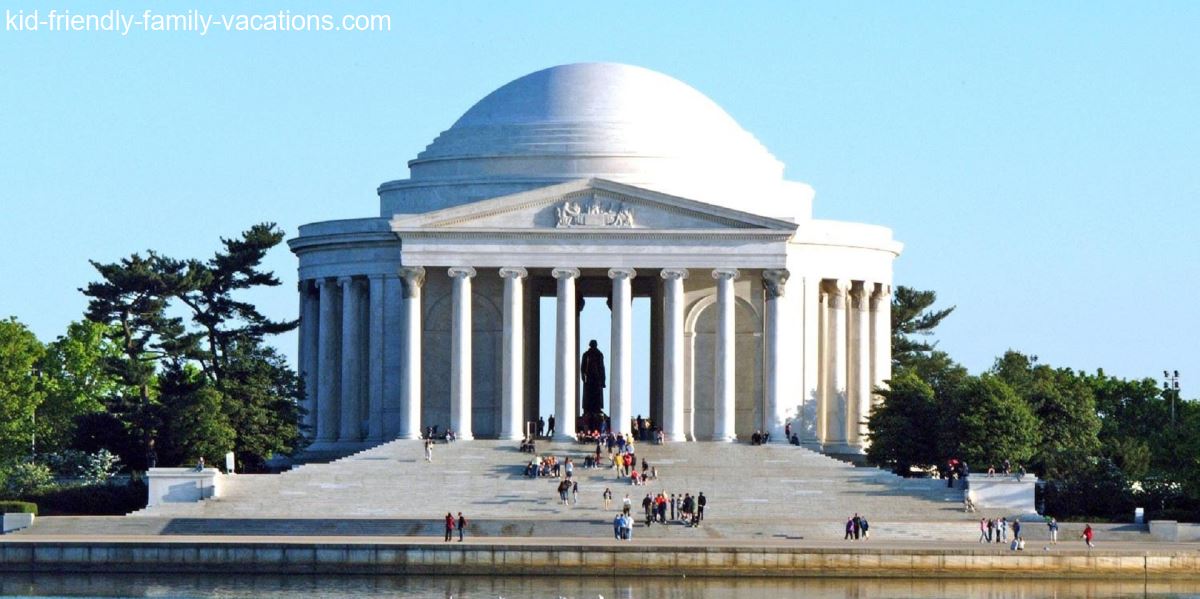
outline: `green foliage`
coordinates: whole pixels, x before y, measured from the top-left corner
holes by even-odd
[[[24,500],[36,502],[44,515],[124,515],[145,507],[148,493],[145,483],[140,481],[132,481],[123,483],[59,486],[47,487],[23,496]]]
[[[28,462],[20,462],[9,465],[0,475],[3,480],[3,489],[6,496],[14,497],[32,493],[49,486],[53,483],[53,474],[46,465]]]
[[[1122,471],[1112,461],[1102,458],[1092,458],[1076,464],[1060,478],[1047,481],[1043,494],[1045,512],[1061,519],[1090,517],[1114,520],[1131,519],[1135,505],[1129,482]]]
[[[992,375],[986,374],[979,377],[970,377],[956,392],[946,414],[944,428],[957,451],[952,454],[979,468],[986,464],[998,464],[1007,459],[1016,467],[1027,462],[1034,454],[1040,441],[1039,422],[1028,405],[1006,383]]]
[[[4,414],[0,421],[0,463],[10,462],[19,456],[30,455],[34,429],[34,411],[44,400],[44,393],[39,385],[35,366],[44,354],[45,348],[28,328],[14,318],[0,320],[0,414]]]
[[[273,454],[291,454],[297,449],[301,439],[299,423],[301,409],[297,400],[303,393],[299,378],[287,365],[284,357],[270,347],[247,341],[237,343],[230,352],[234,358],[228,364],[223,388],[230,423],[236,432],[236,458],[242,471],[259,471],[265,467],[265,461]]]
[[[1033,468],[1049,478],[1058,477],[1081,461],[1095,455],[1100,445],[1098,436],[1101,426],[1092,389],[1085,379],[1069,369],[1054,369],[1045,365],[1034,365],[1034,361],[1022,354],[1010,350],[996,361],[992,371],[1030,405],[1040,424],[1041,442],[1032,461]]]
[[[122,393],[128,393],[106,369],[106,363],[120,358],[119,352],[108,336],[107,326],[89,321],[71,323],[64,335],[47,345],[47,350],[39,365],[46,397],[44,402],[37,410],[38,448],[40,452],[54,452],[68,447],[74,434],[75,422],[81,415],[105,411],[107,402]]]
[[[53,454],[48,454],[41,457],[42,461],[57,475],[62,477],[82,479],[86,484],[97,484],[106,482],[117,472],[120,458],[106,449],[102,448],[95,452],[85,452],[77,450],[67,450]]]
[[[932,291],[923,291],[904,286],[897,286],[894,291],[891,308],[893,365],[896,369],[909,365],[910,361],[923,354],[933,351],[936,344],[919,338],[932,335],[933,329],[954,310],[954,306],[945,309],[933,310],[932,306],[936,301],[936,293]]]
[[[22,501],[14,501],[6,500],[0,502],[0,513],[28,513],[38,515],[38,507],[35,503]]]
[[[901,475],[909,474],[913,466],[928,467],[937,465],[942,459],[938,447],[939,412],[933,389],[913,371],[903,371],[890,381],[889,389],[879,390],[884,400],[873,409],[868,420],[870,433],[870,444],[867,449],[867,457],[874,464],[891,469]]]
[[[138,253],[113,264],[92,263],[103,278],[82,290],[89,298],[88,319],[104,325],[118,353],[105,361],[107,371],[129,389],[139,390],[108,406],[123,424],[123,434],[110,427],[94,427],[88,432],[94,442],[98,432],[114,442],[119,435],[135,441],[132,448],[117,451],[133,468],[144,467],[152,450],[166,463],[189,463],[201,455],[213,460],[234,449],[243,463],[254,468],[275,453],[293,451],[298,440],[299,399],[303,396],[295,374],[279,355],[264,344],[264,337],[292,330],[298,322],[270,320],[252,304],[236,297],[240,292],[281,284],[272,273],[259,269],[265,254],[283,240],[284,233],[270,222],[251,227],[237,238],[221,240],[222,248],[210,260],[174,259],[149,251],[144,259]],[[189,320],[167,314],[184,313]]]
[[[164,371],[161,381],[161,397],[165,416],[158,446],[159,457],[164,465],[181,465],[194,463],[201,455],[210,463],[215,464],[220,462],[226,452],[233,450],[236,433],[231,425],[227,406],[223,395],[194,369],[171,365]]]

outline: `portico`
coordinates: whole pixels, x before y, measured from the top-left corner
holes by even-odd
[[[577,325],[582,296],[603,296],[611,308],[607,410],[615,431],[630,432],[632,417],[632,301],[636,295],[651,298],[651,408],[668,441],[737,441],[760,429],[781,443],[789,420],[800,442],[834,453],[859,453],[867,441],[864,421],[874,400],[873,389],[890,377],[890,264],[901,248],[886,228],[811,219],[811,188],[779,179],[780,165],[709,100],[672,79],[624,65],[567,65],[521,78],[484,99],[410,164],[414,178],[381,185],[381,217],[306,225],[290,245],[301,261],[301,369],[305,379],[313,452],[346,452],[395,438],[418,438],[427,425],[453,429],[460,438],[520,439],[538,414],[537,348],[543,337],[554,339],[554,398],[557,438],[573,438],[581,412]],[[717,123],[701,149],[663,128],[665,115],[628,115],[622,94],[671,99],[667,120],[686,116]],[[588,109],[574,95],[554,118],[525,114],[530,94],[571,94],[571,84],[606,84],[587,97],[602,105]],[[552,133],[542,118],[574,136],[559,154],[533,154],[534,139]],[[543,295],[556,297],[553,336],[538,331],[538,302]],[[621,111],[622,118],[592,120],[595,111]]]

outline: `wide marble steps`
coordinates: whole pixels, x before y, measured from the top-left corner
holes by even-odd
[[[978,535],[978,514],[963,513],[960,489],[948,489],[943,481],[901,478],[880,469],[856,467],[806,449],[785,445],[756,446],[718,443],[638,444],[636,451],[658,469],[659,479],[634,487],[609,468],[582,469],[583,458],[591,445],[539,442],[539,453],[573,457],[580,488],[578,503],[559,504],[556,478],[527,479],[522,472],[531,455],[518,452],[515,443],[483,440],[436,445],[432,464],[424,460],[422,441],[394,441],[327,464],[309,464],[278,475],[237,475],[228,477],[223,496],[199,503],[165,505],[141,510],[128,517],[94,518],[42,518],[24,534],[340,536],[440,536],[444,513],[463,511],[471,521],[467,534],[483,536],[602,538],[611,534],[611,520],[626,493],[632,498],[635,517],[641,514],[641,500],[647,492],[704,493],[709,501],[707,519],[699,529],[678,524],[638,526],[634,534],[644,538],[745,538],[820,539],[841,538],[844,520],[857,511],[871,519],[873,538],[940,541],[974,541]],[[1044,526],[1032,523],[1025,530],[1032,539],[1045,537]],[[605,511],[600,498],[604,488],[611,488],[615,502]],[[1143,538],[1142,530],[1134,530],[1130,538]]]

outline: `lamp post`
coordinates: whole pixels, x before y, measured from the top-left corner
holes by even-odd
[[[1169,371],[1164,369],[1163,373],[1164,379],[1163,385],[1164,393],[1168,395],[1171,401],[1171,423],[1173,427],[1175,423],[1175,402],[1180,393],[1180,386],[1179,382],[1180,376],[1178,370]]]
[[[36,411],[38,406],[36,404],[31,411],[31,463],[36,463]],[[41,387],[42,376],[42,372],[40,368],[34,365],[32,374],[33,372],[37,387]]]

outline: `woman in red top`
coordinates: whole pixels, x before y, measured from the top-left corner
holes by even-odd
[[[1082,535],[1081,536],[1085,541],[1089,548],[1094,547],[1093,540],[1094,532],[1090,524],[1086,524]]]

